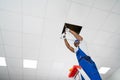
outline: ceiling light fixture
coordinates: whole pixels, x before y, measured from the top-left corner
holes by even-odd
[[[33,60],[25,59],[23,61],[23,67],[25,68],[29,68],[36,69],[37,67],[37,60]]]
[[[105,74],[111,69],[109,67],[102,67],[99,69],[99,73],[101,74]]]
[[[6,65],[6,61],[5,57],[0,57],[0,66],[8,66]]]

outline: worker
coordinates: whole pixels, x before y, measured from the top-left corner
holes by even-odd
[[[66,27],[64,34],[64,36],[63,36],[66,47],[71,51],[76,54],[77,59],[79,64],[83,69],[87,75],[88,75],[91,80],[102,80],[98,71],[95,63],[91,58],[90,56],[89,56],[81,49],[80,44],[82,43],[83,39],[83,37],[72,30],[71,30],[67,28]],[[74,44],[75,48],[72,47],[67,40],[66,37],[67,32],[70,32],[76,39],[74,42]]]

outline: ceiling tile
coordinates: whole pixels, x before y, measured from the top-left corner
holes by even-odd
[[[34,47],[28,48],[30,47],[23,47],[23,58],[30,59],[37,59],[40,52],[40,48]]]
[[[0,74],[8,74],[7,67],[0,67]]]
[[[72,3],[70,10],[68,14],[66,22],[71,23],[78,25],[83,25],[86,18],[87,18],[88,14],[90,11],[90,7],[82,5],[76,3]]]
[[[2,33],[4,44],[9,45],[20,46],[21,48],[22,38],[21,40],[22,34],[17,32],[16,32],[2,31]]]
[[[46,70],[49,70],[51,68],[51,66],[49,68],[48,65],[51,65],[53,62],[52,58],[50,58],[49,56],[46,56],[46,57],[45,56],[41,56],[38,61],[38,70],[42,71],[41,70],[44,71],[46,69]],[[48,62],[50,61],[50,63],[47,63]],[[46,64],[47,63],[47,64]]]
[[[36,80],[36,76],[34,75],[24,75],[24,76],[23,80]],[[30,77],[29,78],[29,76],[30,76]]]
[[[120,13],[120,0],[115,0],[117,1],[112,10],[113,12]]]
[[[80,34],[81,34],[82,37],[83,35],[83,39],[87,42],[93,43],[94,38],[96,38],[98,30],[97,32],[97,30],[88,28],[86,26],[84,27],[83,28]]]
[[[0,29],[0,45],[2,45],[3,44],[3,40],[2,40],[2,33]],[[1,26],[0,26],[1,27]],[[1,28],[0,28],[1,29]]]
[[[43,20],[37,17],[25,16],[23,18],[23,32],[26,33],[40,34],[42,33],[43,21]]]
[[[3,80],[9,80],[9,79],[8,75],[7,77],[3,75],[1,75],[0,79]]]
[[[98,35],[94,38],[93,42],[94,44],[105,45],[105,43],[107,47],[107,45],[106,43],[108,43],[108,42],[111,38],[111,37],[113,34],[109,32],[102,31],[98,31],[97,34]]]
[[[49,75],[50,75],[50,71],[52,67],[52,66],[47,67],[49,66],[47,65],[52,65],[53,63],[52,57],[51,59],[49,56],[44,57],[46,56],[40,56],[39,60],[38,61],[38,65],[37,74],[37,78],[38,80],[41,79],[48,79]],[[48,64],[48,62],[49,62],[49,63]],[[46,65],[46,63],[47,63],[47,64]]]
[[[85,22],[85,26],[83,26],[89,28],[93,29],[97,29],[101,28],[101,24],[102,26],[103,24],[106,19],[108,15],[108,12],[101,11],[97,9],[93,8],[90,12],[90,13],[88,17]]]
[[[3,45],[0,45],[0,57],[5,57],[5,54]]]
[[[116,28],[114,33],[116,34],[120,34],[120,27],[118,25],[117,30]]]
[[[117,60],[119,60],[119,56],[118,58],[119,55],[118,55],[120,51],[120,50],[115,49],[111,47],[101,46],[95,45],[94,47],[92,46],[88,48],[90,49],[91,47],[90,54],[90,55],[92,58],[96,63],[99,67],[105,66],[113,68],[110,70],[113,71],[115,70],[113,69],[119,67],[119,63],[118,65]],[[107,76],[112,73],[110,71],[110,73],[105,76]],[[105,55],[101,55],[101,53],[103,54]],[[102,57],[102,61],[101,59]],[[103,62],[104,60],[104,64]]]
[[[95,0],[94,5],[94,7],[99,8],[105,10],[110,10],[113,6],[115,4],[116,0]]]
[[[105,61],[110,61],[107,59],[114,60],[112,61],[117,60],[114,58],[120,58],[118,57],[117,57],[119,53],[120,50],[118,50],[114,48],[106,46],[96,45],[92,44],[94,45],[89,45],[89,50],[90,56],[96,60],[98,59],[96,58],[97,56],[99,60],[101,58]],[[103,50],[102,54],[103,54],[105,55],[101,55],[101,50],[102,52]],[[100,65],[104,64],[106,64],[101,62],[103,61],[101,61],[100,61],[102,64]],[[114,53],[116,54],[113,54]]]
[[[22,80],[36,80],[37,78],[35,77],[37,77],[36,73],[37,75],[37,70],[35,69],[24,69],[23,72],[23,77],[24,79]]]
[[[8,68],[21,69],[22,69],[23,65],[22,64],[22,59],[14,58],[6,58],[6,60]]]
[[[9,76],[5,74],[0,74],[0,80],[9,80]]]
[[[63,62],[55,62],[51,65],[52,67],[52,69],[56,71],[61,72],[62,70],[65,66]]]
[[[62,29],[63,28],[63,25],[64,24],[63,21],[60,20],[57,20],[55,21],[55,20],[47,20],[47,22],[45,23],[44,31],[43,34],[44,36],[42,36],[42,41],[41,42],[42,44],[41,44],[44,48],[43,48],[44,50],[43,51],[47,51],[47,50],[45,50],[47,48],[49,49],[50,46],[54,44],[54,47],[56,44],[55,44],[55,41],[57,44],[58,40],[60,40],[60,35],[61,35]],[[44,43],[47,44],[47,46],[46,45],[44,45]],[[45,46],[47,47],[45,48]],[[48,27],[49,26],[49,27]],[[57,27],[56,26],[57,26]],[[48,46],[49,46],[49,47]],[[52,51],[52,50],[51,51]]]
[[[4,48],[5,46],[5,51],[6,57],[17,58],[21,58],[22,56],[22,48],[21,47],[13,46],[5,45]]]
[[[47,56],[51,56],[51,54],[55,54],[54,50],[55,51],[55,48],[49,48],[52,47],[52,45],[54,44],[54,46],[56,46],[55,41],[57,42],[57,41],[52,39],[48,41],[48,38],[43,38],[43,40],[42,39],[41,50],[39,56],[44,56],[45,57],[45,56],[47,57]],[[44,52],[44,55],[43,52]],[[49,57],[52,58],[52,57]],[[45,44],[47,44],[45,45]],[[47,45],[47,46],[46,46]]]
[[[11,74],[10,72],[10,79],[13,80],[23,80],[22,74],[17,74],[19,73],[15,74]]]
[[[54,19],[56,20],[50,19],[46,19],[44,27],[43,31],[44,29],[43,36],[41,36],[42,40],[41,38],[41,45],[40,43],[41,49],[40,47],[40,52],[39,56],[43,56],[45,55],[49,56],[51,55],[47,53],[51,53],[54,54],[53,51],[57,49],[51,48],[53,49],[50,49],[51,45],[55,44],[53,45],[56,46],[58,45],[54,43],[56,42],[57,44],[58,40],[62,40],[60,38],[60,34],[61,34],[64,23],[62,20],[58,20]],[[44,55],[43,54],[44,51]]]
[[[46,13],[46,17],[49,18],[60,18],[65,19],[66,16],[69,8],[70,2],[69,0],[48,0],[47,10]],[[61,7],[61,5],[62,5],[62,6]]]
[[[23,0],[23,13],[27,15],[37,16],[42,17],[44,17],[46,9],[47,1],[48,0]]]
[[[40,35],[28,34],[23,34],[23,47],[37,48],[39,48],[41,45],[41,36]]]
[[[38,75],[36,80],[47,80],[48,78],[48,77],[40,75]],[[48,79],[50,80],[50,78]]]
[[[30,69],[27,68],[23,69],[24,76],[25,75],[36,75],[37,69]]]
[[[108,42],[104,45],[108,45],[110,47],[119,49],[120,45],[118,44],[120,40],[120,35],[116,34],[113,34],[109,40],[106,41]],[[109,43],[111,44],[108,44]]]
[[[81,3],[87,5],[92,6],[94,1],[96,0],[71,0],[73,1]]]
[[[13,67],[14,68],[10,67],[8,68],[10,79],[11,80],[23,80],[23,71],[22,73],[23,70],[22,69]]]
[[[37,80],[47,80],[48,79],[50,74],[49,72],[50,68],[49,70],[45,68],[43,69],[38,70],[37,75]]]
[[[115,14],[111,14],[105,22],[104,24],[100,29],[111,32],[114,32],[119,33],[120,31],[117,30],[120,29],[119,25],[120,26],[119,20],[120,22],[120,16]]]
[[[12,69],[12,67],[8,67],[9,74],[15,74],[18,75],[16,74],[21,75],[23,74],[23,69],[21,68],[17,68],[13,67]]]
[[[19,14],[9,12],[5,11],[0,11],[0,18],[1,16],[0,21],[1,29],[13,31],[21,31],[22,29],[21,24],[22,26],[21,22],[22,24],[21,19],[21,15]]]
[[[12,1],[6,0],[1,0],[0,3],[0,8],[3,9],[16,12],[20,12],[21,10],[21,0],[10,0]]]
[[[65,20],[61,19],[55,19],[51,18],[53,19],[46,18],[45,21],[44,25],[44,29],[42,30],[44,30],[43,35],[45,36],[42,36],[50,39],[54,39],[49,37],[59,38],[59,37],[62,32],[62,30],[64,26]]]
[[[0,80],[9,80],[8,72],[6,67],[0,67]]]

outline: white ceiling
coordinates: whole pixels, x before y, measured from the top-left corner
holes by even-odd
[[[7,67],[0,67],[0,80],[72,80],[67,77],[67,76],[69,72],[69,68],[70,68],[75,64],[77,64],[77,61],[75,55],[73,54],[65,47],[64,42],[60,37],[61,32],[64,24],[65,22],[83,26],[83,28],[81,34],[84,38],[87,44],[88,51],[90,55],[96,63],[98,69],[103,66],[107,67],[111,67],[111,69],[107,74],[103,75],[101,75],[103,79],[103,80],[107,80],[120,66],[118,62],[120,59],[120,43],[119,45],[120,37],[120,0],[0,0],[0,57],[5,57],[7,62]],[[38,62],[37,69],[24,69],[23,66],[23,59],[30,59],[37,60]]]

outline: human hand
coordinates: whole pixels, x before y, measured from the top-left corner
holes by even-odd
[[[70,30],[71,29],[67,28],[66,27],[65,32],[69,32]]]
[[[63,33],[63,39],[66,39],[66,33]]]

